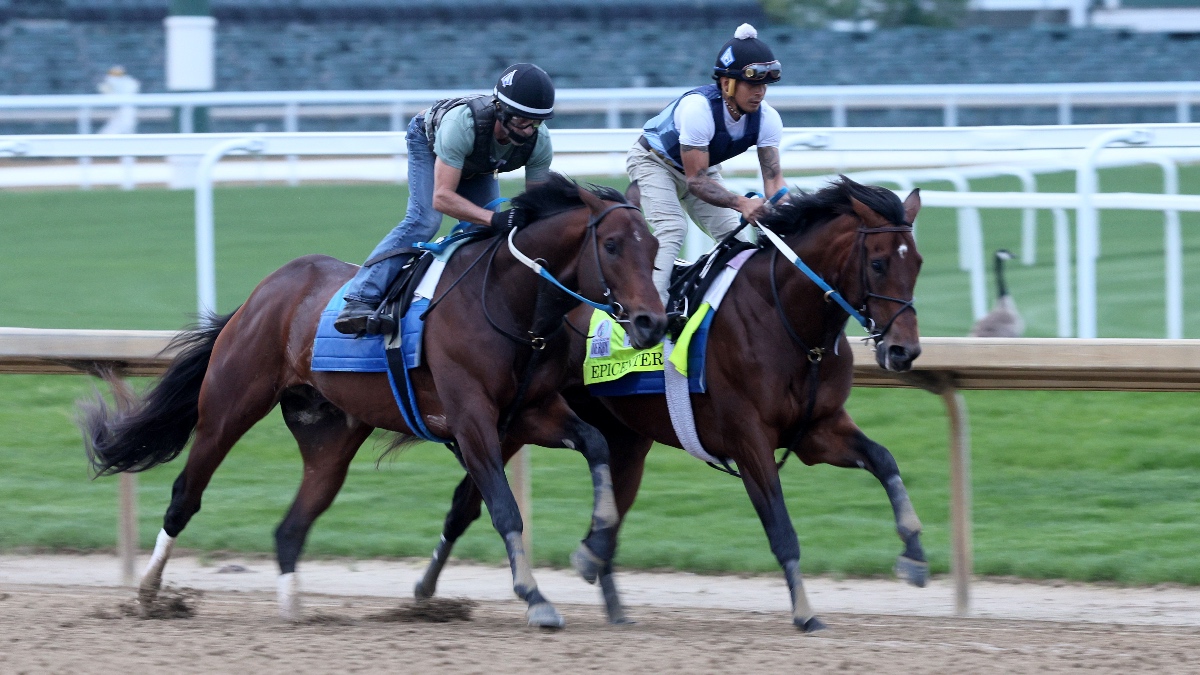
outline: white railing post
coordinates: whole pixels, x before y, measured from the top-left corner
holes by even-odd
[[[847,127],[847,111],[844,99],[839,97],[834,99],[831,111],[831,122],[833,127]]]
[[[1054,221],[1055,261],[1057,324],[1057,336],[1065,338],[1073,335],[1072,281],[1071,276],[1071,248],[1069,216],[1066,209],[1058,208],[1052,210]]]
[[[1072,124],[1072,108],[1071,99],[1068,94],[1063,94],[1059,96],[1058,109],[1058,125],[1068,125]]]
[[[91,122],[92,108],[89,106],[81,106],[78,113],[77,124],[77,133],[83,135],[92,133],[92,126]],[[81,174],[80,187],[83,190],[90,190],[92,186],[90,178],[90,173],[91,157],[81,157],[78,159]]]
[[[1180,216],[1178,210],[1166,209],[1164,213],[1165,285],[1166,335],[1167,339],[1183,339],[1183,261]],[[1158,160],[1164,174],[1164,194],[1174,195],[1179,193],[1178,167],[1175,161],[1165,157]]]
[[[943,111],[943,126],[950,127],[954,127],[958,126],[958,111],[957,100],[952,96],[948,96],[945,101]]]
[[[225,155],[238,150],[250,153],[258,153],[262,151],[264,143],[260,138],[231,139],[212,148],[202,157],[196,170],[195,201],[195,231],[197,278],[197,304],[200,317],[216,312],[215,257],[213,210],[213,167]]]
[[[1084,150],[1077,171],[1076,191],[1079,199],[1076,228],[1077,336],[1081,338],[1093,338],[1097,337],[1096,265],[1099,249],[1099,235],[1098,212],[1093,203],[1093,198],[1097,190],[1098,179],[1096,171],[1096,159],[1104,148],[1115,143],[1135,145],[1148,143],[1152,137],[1149,131],[1142,129],[1115,129],[1102,134],[1091,141]]]
[[[290,102],[285,105],[284,120],[284,128],[285,132],[294,133],[299,131],[299,117],[298,104],[295,102]],[[287,155],[286,160],[288,167],[288,175],[287,184],[292,187],[299,185],[298,170],[298,155]]]

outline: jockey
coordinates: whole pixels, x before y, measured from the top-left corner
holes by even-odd
[[[499,230],[524,225],[524,215],[518,208],[495,213],[483,207],[500,197],[496,174],[525,167],[526,189],[547,179],[553,152],[549,132],[541,121],[553,118],[554,87],[547,73],[534,64],[519,63],[504,69],[491,95],[480,95],[442,100],[413,117],[407,129],[409,199],[405,218],[380,242],[345,290],[346,305],[335,321],[334,327],[343,334],[390,333],[395,325],[385,317],[373,317],[392,281],[405,264],[420,251],[411,248],[416,242],[429,241],[439,230],[443,215]]]
[[[718,241],[739,226],[738,214],[754,222],[765,200],[738,196],[727,189],[719,172],[721,163],[756,145],[766,194],[772,195],[785,185],[780,169],[779,146],[783,127],[779,113],[763,101],[768,84],[780,81],[781,66],[750,24],[742,24],[718,53],[712,76],[718,82],[688,91],[644,125],[643,134],[627,154],[627,173],[640,189],[644,216],[660,242],[653,277],[665,305],[674,260],[682,245],[687,227],[686,211],[699,226]]]

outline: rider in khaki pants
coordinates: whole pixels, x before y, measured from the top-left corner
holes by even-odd
[[[768,84],[780,81],[780,64],[752,26],[744,23],[718,53],[713,77],[718,83],[700,87],[686,93],[645,124],[642,135],[627,155],[627,173],[639,185],[645,218],[661,244],[655,261],[654,282],[665,304],[672,265],[680,250],[688,226],[685,212],[703,229],[718,241],[739,225],[739,214],[753,222],[764,200],[741,197],[729,191],[720,175],[720,163],[757,145],[766,194],[773,194],[785,185],[780,169],[778,149],[783,126],[779,114],[763,101]]]

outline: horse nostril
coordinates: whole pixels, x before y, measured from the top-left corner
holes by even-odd
[[[636,329],[643,334],[651,332],[654,327],[654,321],[648,314],[640,314],[634,318],[633,323]]]
[[[891,361],[895,363],[905,363],[911,359],[907,348],[901,345],[893,345],[889,347],[889,356]]]

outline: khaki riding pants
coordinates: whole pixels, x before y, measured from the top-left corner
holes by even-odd
[[[667,291],[674,262],[680,251],[687,231],[689,214],[696,224],[718,242],[739,225],[739,211],[712,205],[689,193],[685,175],[654,153],[635,143],[627,155],[627,172],[630,179],[638,183],[641,193],[641,206],[646,220],[659,242],[659,248],[655,261],[653,280],[663,302],[667,302]],[[720,164],[707,169],[706,174],[723,186],[724,182],[719,172]]]

